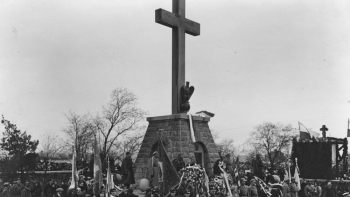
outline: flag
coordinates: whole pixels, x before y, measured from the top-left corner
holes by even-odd
[[[318,133],[314,131],[309,131],[302,123],[298,122],[299,126],[300,136],[301,139],[312,139],[314,136],[315,138],[320,136],[320,133]]]
[[[110,190],[114,188],[113,177],[111,176],[113,176],[110,169],[109,161],[109,157],[107,157],[108,161],[107,159],[108,164],[107,177],[107,181],[106,186],[107,190],[106,195],[109,196],[110,196]]]
[[[284,176],[284,181],[289,180],[289,175],[287,169],[285,169]]]
[[[298,122],[299,126],[300,136],[301,139],[311,139],[311,137],[310,133],[305,126],[300,123],[301,122]]]
[[[176,186],[180,181],[180,178],[175,168],[169,158],[166,151],[164,146],[160,138],[158,136],[159,154],[159,159],[162,172],[161,173],[160,178],[160,182],[163,181],[163,183],[161,189],[161,194],[162,192],[164,196],[168,196],[170,194],[170,190]]]
[[[347,133],[347,137],[350,137],[350,131],[349,126],[350,122],[348,118],[348,122]]]
[[[297,190],[299,191],[301,188],[301,184],[300,186],[301,182],[300,184],[299,169],[297,163],[296,163],[294,176],[296,184],[297,184]]]
[[[78,180],[78,174],[76,166],[76,153],[74,145],[73,147],[72,163],[72,178],[71,183],[69,187],[69,189],[74,189],[78,186],[76,184]]]
[[[103,183],[102,180],[102,168],[100,156],[99,149],[97,142],[96,136],[95,135],[94,148],[94,183],[93,188],[94,196],[99,195],[100,191],[100,187],[101,187]]]

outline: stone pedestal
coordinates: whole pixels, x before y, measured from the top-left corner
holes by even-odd
[[[144,177],[147,171],[147,163],[149,158],[151,158],[151,154],[158,149],[158,144],[157,139],[160,135],[169,157],[172,161],[181,152],[186,164],[191,163],[196,161],[195,152],[198,160],[198,155],[202,155],[202,159],[205,168],[208,174],[211,175],[214,162],[219,159],[219,157],[215,143],[208,125],[210,118],[206,117],[193,116],[193,124],[196,143],[191,142],[191,138],[189,116],[186,114],[183,113],[179,114],[175,114],[166,116],[152,117],[146,118],[149,124],[146,132],[139,152],[135,164],[136,169],[135,174],[135,179],[137,181]]]

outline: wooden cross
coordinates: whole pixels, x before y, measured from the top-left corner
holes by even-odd
[[[181,97],[180,93],[181,87],[185,85],[185,33],[195,36],[200,35],[200,24],[185,18],[185,0],[173,0],[173,9],[172,13],[165,10],[161,9],[156,10],[156,22],[158,23],[172,28],[172,114],[180,113]]]

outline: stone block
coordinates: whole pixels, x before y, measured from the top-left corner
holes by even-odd
[[[190,138],[187,136],[181,136],[181,141],[190,141]]]
[[[181,131],[181,137],[188,136],[190,136],[190,132],[188,131]]]

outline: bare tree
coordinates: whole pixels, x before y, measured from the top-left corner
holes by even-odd
[[[102,139],[102,150],[107,156],[113,146],[117,141],[118,137],[131,131],[137,131],[143,129],[142,121],[144,120],[144,116],[146,113],[141,109],[137,107],[137,96],[125,88],[119,88],[112,91],[111,98],[110,102],[105,106],[103,108],[102,116],[97,115],[92,121],[92,128],[101,134]]]
[[[42,137],[40,145],[41,145],[41,154],[46,158],[49,160],[56,158],[58,155],[66,151],[67,151],[67,146],[64,144],[62,139],[56,134],[52,132],[48,131],[42,136]]]
[[[225,139],[223,140],[217,144],[217,147],[218,151],[224,154],[230,154],[232,159],[236,157],[236,147],[234,145],[234,140],[232,139]],[[224,156],[226,155],[221,155]]]
[[[59,136],[54,133],[49,131],[47,131],[43,136],[41,140],[41,151],[40,158],[43,160],[44,164],[44,185],[46,182],[46,174],[49,167],[49,165],[48,165],[50,161],[51,160],[55,158],[60,154],[66,151],[67,151],[67,147],[63,142],[63,140],[58,137]]]
[[[114,144],[113,148],[111,150],[113,153],[115,160],[120,162],[122,161],[124,157],[126,152],[130,152],[132,157],[136,156],[141,146],[143,137],[144,137],[144,134],[138,133],[136,134],[131,135],[124,137],[124,139],[123,140],[119,140],[120,142]]]
[[[280,123],[275,124],[268,122],[264,122],[264,123],[255,127],[255,130],[250,133],[251,138],[247,140],[247,143],[260,153],[265,153],[267,156],[271,167],[274,167],[276,160],[281,152],[286,153],[289,151],[293,137],[297,136],[296,130],[289,125],[284,125]]]
[[[70,111],[66,116],[68,120],[68,124],[63,130],[68,136],[67,144],[70,149],[73,145],[75,147],[77,156],[77,161],[87,160],[88,153],[92,152],[92,148],[94,133],[93,129],[91,129],[91,125],[90,121],[89,116],[88,114],[82,116],[77,114]]]

